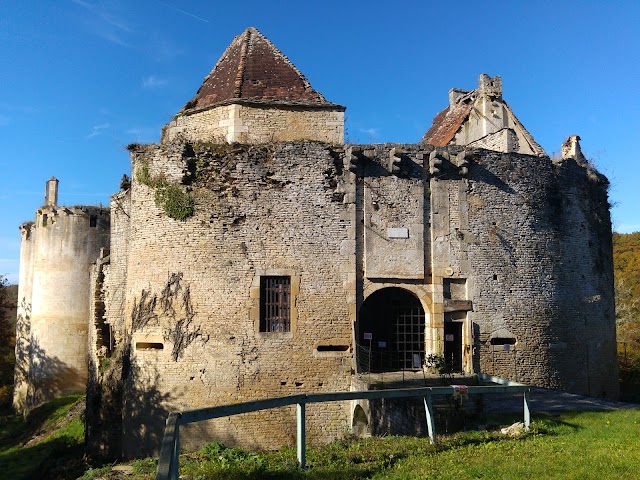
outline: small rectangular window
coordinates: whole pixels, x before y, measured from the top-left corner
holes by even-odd
[[[48,218],[47,214],[43,214],[42,217],[42,225],[43,227],[47,226],[47,222]]]
[[[289,332],[291,328],[290,314],[291,292],[291,280],[289,276],[264,276],[260,278],[260,332]]]
[[[91,215],[90,218],[90,227],[96,227],[97,225],[97,216],[95,215]]]

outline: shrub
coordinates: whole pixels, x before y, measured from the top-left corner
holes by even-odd
[[[193,197],[179,186],[166,183],[162,183],[156,187],[155,198],[156,205],[161,208],[171,218],[178,220],[184,220],[190,217],[194,214],[194,201]]]

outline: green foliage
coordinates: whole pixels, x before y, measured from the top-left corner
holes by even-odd
[[[101,357],[100,360],[99,367],[99,371],[103,374],[108,371],[111,365],[111,358],[109,357]]]
[[[155,203],[160,208],[171,218],[178,220],[185,220],[193,215],[195,202],[193,196],[180,185],[170,183],[162,177],[155,177],[150,174],[149,165],[147,161],[141,161],[136,170],[136,180],[142,184],[155,189]]]
[[[640,232],[628,234],[623,234],[613,233],[613,240],[614,269],[616,294],[616,316],[618,324],[623,324],[636,323],[640,328]]]
[[[432,354],[425,355],[425,365],[431,369],[435,373],[441,375],[445,375],[450,372],[450,370],[447,365],[444,355],[440,354]]]
[[[157,206],[161,208],[171,218],[178,220],[184,220],[190,217],[194,214],[194,200],[191,194],[183,190],[182,187],[164,182],[162,182],[157,185],[155,193],[155,201]]]
[[[154,187],[155,186],[150,174],[149,165],[147,161],[142,161],[136,170],[135,174],[136,176],[136,180],[140,183],[150,187]]]
[[[7,285],[6,278],[0,274],[0,411],[5,411],[9,409],[11,405],[13,393],[13,383],[15,359],[15,325],[17,302],[17,286],[11,286]]]

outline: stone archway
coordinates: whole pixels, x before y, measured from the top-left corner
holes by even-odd
[[[357,360],[359,372],[377,372],[421,369],[424,362],[425,350],[425,312],[419,299],[412,293],[404,289],[395,287],[388,287],[375,291],[364,302],[360,310],[357,326]]]

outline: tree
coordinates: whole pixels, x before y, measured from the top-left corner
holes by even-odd
[[[14,352],[15,344],[15,327],[17,296],[17,286],[13,285],[8,285],[5,276],[0,275],[0,410],[6,408],[11,404],[13,389],[13,380],[15,360]]]

